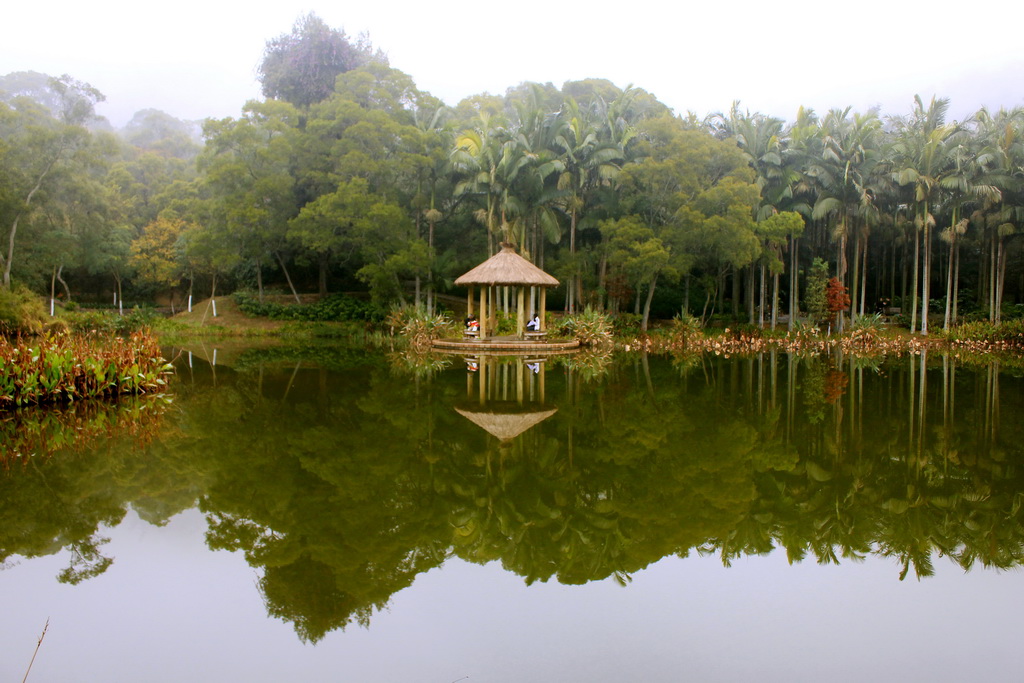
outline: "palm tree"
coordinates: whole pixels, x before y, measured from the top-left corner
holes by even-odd
[[[760,224],[783,212],[794,211],[805,215],[810,213],[810,206],[794,198],[794,189],[801,177],[795,162],[800,157],[787,152],[782,120],[758,114],[739,113],[738,103],[734,103],[725,128],[730,131],[756,174],[756,182],[761,199],[755,210],[755,218]],[[785,237],[785,243],[781,241],[782,235],[774,234],[770,240],[766,238],[761,263],[761,290],[760,297],[763,323],[764,297],[764,277],[767,261],[773,264],[772,324],[774,329],[777,309],[779,273],[783,271],[782,250],[784,245],[795,252],[794,240],[799,236],[791,231]],[[754,323],[754,278],[750,276],[748,294],[750,321]],[[791,278],[791,308],[796,291]],[[791,321],[796,313],[791,310]]]
[[[1001,322],[1002,293],[1005,279],[1006,251],[1005,246],[1007,238],[1016,233],[1024,218],[1024,109],[1016,108],[1011,110],[1001,110],[993,116],[985,108],[977,113],[978,137],[981,147],[977,161],[992,189],[985,197],[985,204],[981,211],[986,226],[990,228],[989,249],[992,266],[989,270],[989,301],[990,321],[996,324]]]
[[[979,162],[978,147],[965,141],[951,149],[952,167],[942,181],[942,187],[950,192],[949,200],[950,224],[940,235],[940,239],[949,245],[946,290],[946,302],[943,329],[948,331],[949,327],[957,318],[957,299],[959,287],[959,255],[961,238],[965,235],[970,222],[968,216],[972,205],[982,206],[987,203],[998,202],[1001,198],[1001,191],[992,184],[985,169]]]
[[[919,262],[921,267],[921,334],[928,334],[928,310],[930,295],[931,269],[931,229],[936,224],[932,211],[936,203],[940,201],[943,182],[954,168],[952,151],[956,148],[961,127],[955,124],[944,124],[949,102],[946,98],[933,98],[926,109],[919,95],[915,97],[914,109],[910,116],[893,119],[897,133],[893,156],[895,165],[892,176],[898,184],[914,187],[915,226],[922,236],[924,248],[923,258],[919,258],[920,241],[915,240],[915,255],[913,285],[913,305],[910,331],[916,331]]]
[[[456,195],[472,195],[482,198],[484,206],[475,211],[475,218],[486,228],[488,241],[488,255],[495,253],[493,237],[498,228],[497,222],[501,190],[498,180],[498,165],[501,160],[504,144],[509,135],[502,123],[481,110],[474,128],[462,131],[458,136],[450,158],[452,169],[460,178],[455,187]]]
[[[576,240],[579,223],[596,190],[602,185],[609,184],[618,174],[623,156],[622,150],[616,142],[601,138],[591,111],[581,110],[575,100],[569,98],[563,108],[562,123],[554,140],[555,148],[559,150],[564,168],[558,179],[558,189],[564,193],[561,199],[563,210],[570,218],[569,246],[573,272],[569,282],[567,299],[568,311],[574,312],[577,301],[580,297],[580,274],[576,258]]]
[[[877,216],[871,184],[880,159],[880,146],[881,122],[874,111],[864,114],[855,113],[851,119],[849,107],[843,110],[832,109],[821,122],[822,147],[820,157],[809,160],[807,172],[818,188],[818,195],[812,210],[812,218],[816,220],[826,219],[831,222],[831,235],[837,246],[837,278],[844,283],[847,271],[847,243],[852,231],[858,230],[857,251],[854,255],[854,280],[858,275],[857,267],[860,245],[859,236]],[[855,280],[852,300],[856,300],[856,284]],[[840,314],[839,329],[843,328],[843,316]]]

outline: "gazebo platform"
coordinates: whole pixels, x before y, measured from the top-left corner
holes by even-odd
[[[527,340],[519,339],[513,335],[502,337],[490,337],[484,340],[472,339],[436,339],[431,342],[432,348],[443,351],[472,352],[487,351],[529,355],[549,355],[574,352],[579,348],[580,344],[578,340],[552,342]]]

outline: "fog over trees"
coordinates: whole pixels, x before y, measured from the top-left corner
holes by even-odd
[[[268,40],[259,71],[265,99],[248,102],[237,117],[186,123],[155,109],[141,110],[119,131],[94,114],[102,92],[71,77],[19,72],[0,77],[0,265],[3,287],[23,286],[73,302],[182,302],[190,291],[202,296],[244,288],[259,295],[363,291],[383,306],[401,302],[434,309],[440,294],[455,294],[453,279],[507,243],[562,281],[550,303],[573,312],[586,306],[642,318],[668,318],[685,311],[707,318],[716,314],[767,324],[798,312],[813,260],[821,258],[850,294],[847,322],[885,307],[899,308],[911,330],[929,332],[929,311],[945,326],[968,317],[992,320],[1024,314],[1024,268],[1018,236],[1024,219],[1024,110],[980,111],[964,121],[949,121],[947,99],[917,96],[900,112],[801,109],[791,122],[734,107],[706,115],[675,113],[640,86],[620,87],[604,79],[513,85],[504,95],[476,94],[450,107],[418,87],[410,76],[391,67],[382,51],[307,14],[289,32]]]

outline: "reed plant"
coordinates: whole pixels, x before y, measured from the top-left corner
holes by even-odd
[[[164,376],[170,373],[172,367],[161,358],[155,337],[145,331],[137,331],[126,337],[103,337],[64,333],[48,336],[29,344],[0,337],[0,410],[30,405],[61,403],[87,398],[159,392],[166,386]]]

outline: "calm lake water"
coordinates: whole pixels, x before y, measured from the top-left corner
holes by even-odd
[[[0,423],[6,470],[0,473],[0,681],[22,680],[46,620],[50,622],[28,681],[421,681],[425,682],[620,681],[1020,680],[1017,619],[1024,600],[1024,442],[1024,380],[1004,364],[972,365],[942,356],[914,356],[882,362],[766,355],[744,358],[599,357],[431,359],[325,346],[237,351],[171,349],[177,369],[170,402],[150,399],[7,416]]]

